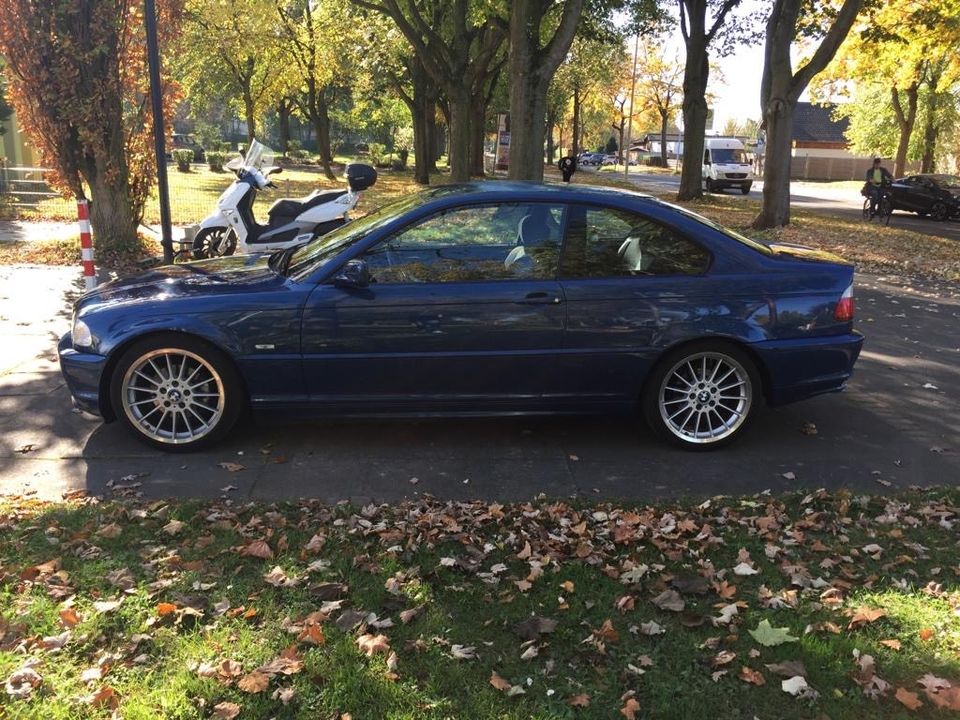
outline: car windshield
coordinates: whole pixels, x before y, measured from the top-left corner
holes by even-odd
[[[955,189],[960,189],[960,177],[951,175],[935,175],[930,177],[934,182],[942,188],[954,190]]]
[[[765,255],[774,255],[773,251],[766,245],[742,235],[696,213],[690,211],[682,207],[665,203],[678,212],[727,236]]]
[[[392,220],[399,215],[423,203],[426,196],[433,197],[430,191],[407,196],[401,199],[382,206],[362,217],[354,220],[308,243],[299,249],[292,255],[288,268],[288,275],[293,276],[302,275],[311,271],[372,231]]]
[[[722,148],[710,149],[713,162],[720,164],[746,164],[747,160],[744,152],[740,149]]]

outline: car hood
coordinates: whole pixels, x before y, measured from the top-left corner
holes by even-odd
[[[829,252],[799,245],[780,243],[773,243],[768,246],[775,256],[787,256],[792,259],[799,259],[813,262],[817,262],[850,265],[851,263],[839,256]]]
[[[158,300],[196,296],[204,296],[271,289],[283,284],[286,279],[268,268],[267,255],[236,255],[228,257],[175,265],[162,266],[131,277],[119,279],[103,284],[81,298],[77,308],[88,305],[129,301]]]

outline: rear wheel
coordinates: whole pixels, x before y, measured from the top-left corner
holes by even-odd
[[[944,202],[936,202],[931,209],[931,214],[934,219],[938,221],[945,221],[949,215],[949,210]]]
[[[733,441],[746,427],[761,393],[759,373],[749,356],[741,349],[725,343],[702,342],[689,345],[667,355],[656,367],[647,382],[641,402],[644,417],[651,428],[659,437],[675,445],[693,450],[704,450],[720,447]]]
[[[237,239],[235,233],[229,227],[209,227],[199,231],[193,240],[193,259],[201,259],[231,255],[236,251]]]
[[[888,196],[884,196],[879,200],[877,213],[878,219],[883,225],[889,225],[891,214],[892,216],[892,201]]]
[[[231,362],[223,353],[198,338],[176,334],[164,334],[149,337],[135,343],[123,353],[111,379],[111,397],[116,415],[139,440],[153,447],[173,452],[187,452],[211,445],[223,438],[235,423],[244,404],[242,383]]]

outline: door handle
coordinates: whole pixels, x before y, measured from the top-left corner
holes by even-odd
[[[523,304],[559,304],[561,301],[560,297],[546,292],[530,292],[522,300],[518,301]]]

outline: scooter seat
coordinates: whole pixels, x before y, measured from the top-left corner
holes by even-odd
[[[309,209],[322,204],[333,201],[347,194],[347,190],[332,190],[328,191],[315,191],[306,197],[297,199],[281,199],[272,204],[268,211],[268,216],[295,217]]]

